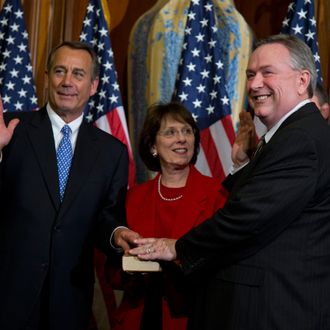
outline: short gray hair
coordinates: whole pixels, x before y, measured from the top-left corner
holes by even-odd
[[[291,60],[292,70],[307,70],[310,74],[310,83],[307,90],[310,98],[312,97],[317,83],[317,73],[316,69],[313,55],[311,50],[309,46],[304,42],[296,36],[283,34],[278,34],[266,38],[256,42],[254,49],[267,44],[280,44],[287,48],[290,54]]]
[[[65,41],[60,44],[54,48],[53,48],[48,57],[47,64],[47,69],[48,73],[50,71],[52,67],[55,54],[58,49],[63,47],[67,47],[71,49],[78,50],[83,50],[87,52],[88,52],[91,57],[92,63],[92,71],[91,73],[93,82],[99,75],[100,73],[100,66],[97,55],[94,50],[91,46],[85,43],[77,41]]]

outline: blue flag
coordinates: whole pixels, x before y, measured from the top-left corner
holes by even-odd
[[[191,0],[188,12],[181,58],[178,70],[174,99],[180,101],[191,113],[201,131],[201,144],[196,166],[203,174],[221,178],[225,177],[231,162],[231,146],[235,137],[232,121],[230,100],[226,90],[226,86],[223,55],[220,50],[220,42],[213,1],[208,0]]]
[[[20,0],[6,0],[0,14],[0,95],[2,98],[4,111],[26,111],[35,110],[38,108],[29,50],[28,41],[28,34],[26,30],[23,11],[21,5]]]
[[[218,48],[218,37],[213,2],[204,0],[200,1],[192,0],[189,9],[185,33],[183,48],[176,87],[175,98],[181,101],[192,113],[196,121],[199,128],[203,129],[208,127],[223,117],[231,114],[230,102],[228,96],[225,85],[224,63],[221,58],[221,54]]]
[[[318,51],[317,31],[316,26],[316,22],[314,14],[314,0],[297,0],[290,3],[288,9],[287,15],[282,24],[282,33],[294,35],[298,37],[306,43],[311,49],[313,54],[316,67],[318,75],[318,81],[322,84],[323,79],[321,71],[320,58]]]
[[[88,121],[93,123],[101,129],[113,135],[126,145],[128,149],[129,159],[129,186],[133,186],[135,181],[135,166],[132,153],[128,131],[126,117],[122,102],[121,94],[117,80],[117,73],[115,67],[109,31],[107,23],[105,19],[105,12],[109,15],[107,6],[103,8],[101,0],[89,0],[81,34],[80,35],[80,41],[90,44],[94,49],[98,57],[100,64],[99,84],[96,94],[91,97],[89,102],[85,111],[85,116]]]

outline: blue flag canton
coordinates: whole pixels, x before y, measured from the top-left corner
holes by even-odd
[[[320,57],[318,51],[317,30],[316,26],[316,22],[314,14],[314,0],[298,0],[295,2],[290,2],[288,9],[288,13],[282,24],[282,33],[294,35],[298,37],[306,43],[311,49],[314,57],[315,65],[317,70],[319,82],[322,82],[321,66],[320,61]]]
[[[215,20],[214,8],[211,2],[202,0],[192,0],[189,8],[183,46],[182,54],[179,67],[174,98],[180,100],[191,112],[199,128],[204,129],[208,127],[220,119],[231,114],[230,100],[229,100],[225,85],[224,63],[218,48],[218,32]]]
[[[117,81],[117,73],[115,69],[109,31],[104,16],[100,2],[97,0],[92,0],[87,7],[87,12],[83,24],[83,29],[80,37],[80,41],[90,44],[94,49],[97,54],[100,64],[100,79],[98,88],[96,94],[90,98],[90,100],[85,111],[85,115],[88,121],[93,122],[110,111],[118,107],[122,106],[122,102],[120,92],[119,85]]]
[[[29,50],[28,43],[28,34],[25,27],[24,16],[21,8],[20,1],[15,1],[15,6],[10,4],[5,3],[0,14],[0,92],[3,102],[4,111],[26,111],[35,110],[38,108]]]

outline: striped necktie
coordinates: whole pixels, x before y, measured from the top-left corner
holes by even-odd
[[[72,159],[72,147],[70,139],[71,131],[70,127],[68,125],[64,125],[61,130],[61,132],[63,135],[62,139],[60,142],[57,152],[57,162],[58,170],[59,184],[60,198],[62,202],[66,185],[68,178],[70,168]]]
[[[265,135],[263,135],[260,139],[257,145],[257,147],[253,155],[254,158],[258,153],[260,153],[262,148],[263,148],[266,143],[265,139]]]

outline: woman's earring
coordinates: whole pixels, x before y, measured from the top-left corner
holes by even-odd
[[[153,151],[152,154],[152,155],[155,159],[158,155],[157,151]]]

